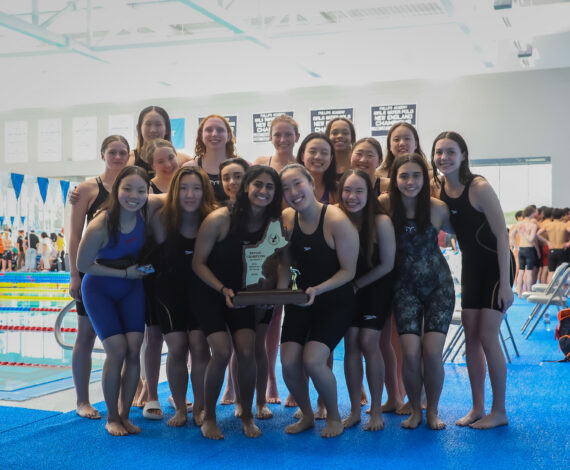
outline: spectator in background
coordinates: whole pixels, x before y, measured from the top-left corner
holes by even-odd
[[[18,236],[16,241],[17,253],[16,267],[16,271],[21,271],[24,265],[25,249],[24,239],[25,241],[25,233],[22,229],[18,231]]]
[[[66,249],[65,239],[63,233],[59,232],[57,236],[57,249],[58,257],[61,261],[61,270],[65,271],[66,270],[65,261],[65,247]]]
[[[29,233],[27,241],[28,245],[25,254],[26,255],[25,262],[25,266],[27,271],[34,272],[36,271],[36,262],[37,250],[39,242],[39,238],[35,233],[33,229]]]

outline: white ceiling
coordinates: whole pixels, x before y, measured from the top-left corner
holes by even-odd
[[[264,91],[323,85],[349,85],[392,80],[419,79],[443,79],[466,75],[551,68],[570,67],[570,0],[195,0],[0,0],[0,111],[19,108],[54,107],[103,102],[120,102],[183,96],[198,96],[240,91]],[[509,8],[496,9],[498,3],[512,4]]]

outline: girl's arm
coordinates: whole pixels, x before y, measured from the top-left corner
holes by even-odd
[[[138,270],[136,264],[131,266],[126,269],[118,269],[105,266],[95,263],[98,252],[108,243],[107,222],[107,216],[104,212],[93,218],[79,244],[77,255],[77,269],[82,272],[93,275],[129,279],[140,279],[146,275]]]
[[[355,228],[347,217],[338,208],[329,206],[325,216],[324,227],[325,239],[328,239],[327,232],[331,235],[334,246],[340,266],[340,269],[331,277],[318,285],[309,287],[305,291],[309,296],[309,301],[304,305],[309,305],[313,303],[315,296],[337,288],[353,280],[356,270],[356,265],[359,249],[359,235]]]
[[[167,196],[162,194],[156,195],[149,194],[148,203],[148,223],[147,227],[152,235],[156,243],[160,244],[164,242],[166,237],[166,231],[164,222],[161,216],[161,209]]]
[[[490,185],[487,181],[480,179],[476,179],[471,186],[474,206],[485,214],[491,229],[497,240],[497,252],[499,268],[500,281],[498,297],[498,303],[504,313],[512,304],[514,297],[510,283],[510,253],[505,220],[498,198]]]
[[[364,275],[353,281],[353,287],[357,290],[362,288],[381,278],[392,271],[394,266],[396,247],[396,242],[394,229],[390,218],[385,215],[378,215],[375,220],[377,237],[380,251],[380,264],[374,267]]]
[[[76,300],[81,300],[81,280],[77,266],[77,255],[79,244],[81,239],[90,200],[89,195],[90,190],[88,181],[80,184],[75,190],[80,197],[75,203],[71,205],[70,228],[69,235],[69,248],[68,246],[70,277],[69,292],[72,298]]]
[[[192,267],[197,276],[205,283],[225,297],[226,303],[229,307],[233,307],[232,299],[235,294],[232,289],[225,286],[215,275],[207,265],[208,258],[216,242],[223,238],[223,234],[228,232],[229,228],[230,218],[229,212],[227,208],[221,208],[208,215],[201,225],[197,235],[192,263]]]

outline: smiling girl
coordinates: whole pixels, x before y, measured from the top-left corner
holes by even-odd
[[[381,402],[384,379],[384,363],[380,348],[380,335],[386,321],[390,316],[393,281],[391,273],[394,266],[396,245],[393,225],[390,219],[381,208],[372,188],[369,175],[360,170],[348,170],[340,181],[340,201],[339,206],[348,217],[360,234],[360,248],[355,279],[352,284],[356,297],[356,307],[351,325],[345,336],[345,375],[351,403],[351,414],[342,421],[346,429],[360,421],[361,411],[361,386],[363,377],[362,354],[366,363],[366,374],[371,395],[370,419],[364,427],[365,430],[380,430],[384,425]]]
[[[336,175],[337,181],[342,177],[343,173],[351,167],[350,163],[351,149],[356,139],[356,135],[354,125],[349,119],[342,117],[337,117],[328,122],[325,131],[325,133],[329,138],[333,144],[335,153]]]
[[[224,201],[228,199],[223,190],[220,179],[219,172],[220,164],[226,159],[236,157],[235,152],[235,139],[229,122],[221,115],[212,114],[202,120],[198,128],[195,147],[195,158],[186,164],[190,166],[199,166],[205,170],[214,189],[216,199],[220,202]]]
[[[442,356],[445,339],[454,310],[455,296],[453,283],[448,265],[439,248],[437,237],[440,230],[451,231],[447,206],[439,200],[430,197],[430,187],[427,166],[423,157],[418,154],[405,154],[396,158],[392,167],[389,194],[380,197],[380,201],[390,212],[395,229],[397,242],[395,283],[393,307],[403,352],[403,378],[411,409],[411,417],[402,422],[402,426],[409,429],[415,428],[422,422],[421,396],[422,382],[425,387],[427,402],[426,418],[430,429],[443,429],[446,425],[438,418],[438,404],[443,384],[444,375]]]
[[[263,165],[254,165],[247,170],[235,203],[231,209],[223,207],[212,212],[203,222],[198,233],[193,261],[193,268],[196,274],[209,287],[202,290],[199,301],[201,306],[197,309],[201,326],[205,334],[212,353],[206,372],[205,383],[205,411],[202,434],[209,439],[224,439],[216,419],[216,405],[231,352],[230,343],[233,339],[238,365],[238,375],[237,380],[240,393],[241,415],[243,430],[246,436],[252,438],[260,436],[262,432],[254,423],[251,409],[256,379],[255,340],[255,311],[253,307],[234,308],[233,297],[243,287],[243,247],[260,241],[271,219],[280,218],[282,193],[279,178],[275,170]]]
[[[293,434],[301,432],[314,426],[314,414],[311,408],[307,375],[311,378],[327,410],[326,424],[321,433],[321,437],[333,437],[343,433],[343,426],[338,409],[336,381],[332,371],[326,364],[330,354],[343,337],[351,322],[354,298],[350,281],[354,278],[358,251],[358,233],[343,212],[336,207],[321,203],[315,198],[315,183],[308,169],[296,163],[285,167],[281,172],[284,196],[290,207],[283,211],[283,223],[290,240],[289,257],[284,255],[281,265],[279,287],[287,289],[290,278],[289,265],[299,270],[298,286],[308,295],[308,302],[303,305],[289,305],[286,310],[281,339],[281,358],[285,382],[303,413],[298,422],[287,427],[285,432]]]
[[[337,192],[336,175],[335,152],[333,144],[325,134],[319,133],[310,133],[302,142],[299,147],[297,155],[297,163],[302,165],[308,170],[312,177],[315,195],[319,202],[327,204],[336,202]]]
[[[119,436],[141,432],[140,428],[129,422],[129,413],[140,373],[139,353],[143,338],[145,311],[142,279],[145,275],[134,261],[143,247],[145,236],[145,217],[149,186],[146,171],[138,167],[125,167],[118,175],[113,185],[107,210],[100,212],[88,226],[80,243],[77,256],[77,267],[80,272],[86,273],[81,286],[83,301],[92,324],[105,349],[106,356],[102,377],[103,391],[108,412],[106,429],[111,435]]]
[[[483,177],[472,174],[469,168],[467,145],[462,136],[455,132],[441,132],[434,141],[431,154],[435,185],[440,198],[451,208],[451,223],[457,236],[462,254],[462,323],[465,329],[466,358],[472,392],[473,406],[467,415],[457,421],[456,425],[482,429],[486,429],[508,424],[505,403],[506,379],[506,363],[499,341],[499,329],[506,311],[513,302],[512,286],[514,267],[514,261],[509,249],[506,225],[500,203],[493,189]],[[491,412],[485,416],[485,362],[488,366],[493,396]]]

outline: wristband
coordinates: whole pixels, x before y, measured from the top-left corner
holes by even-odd
[[[223,284],[219,291],[222,295],[224,295],[223,290],[226,288]]]

